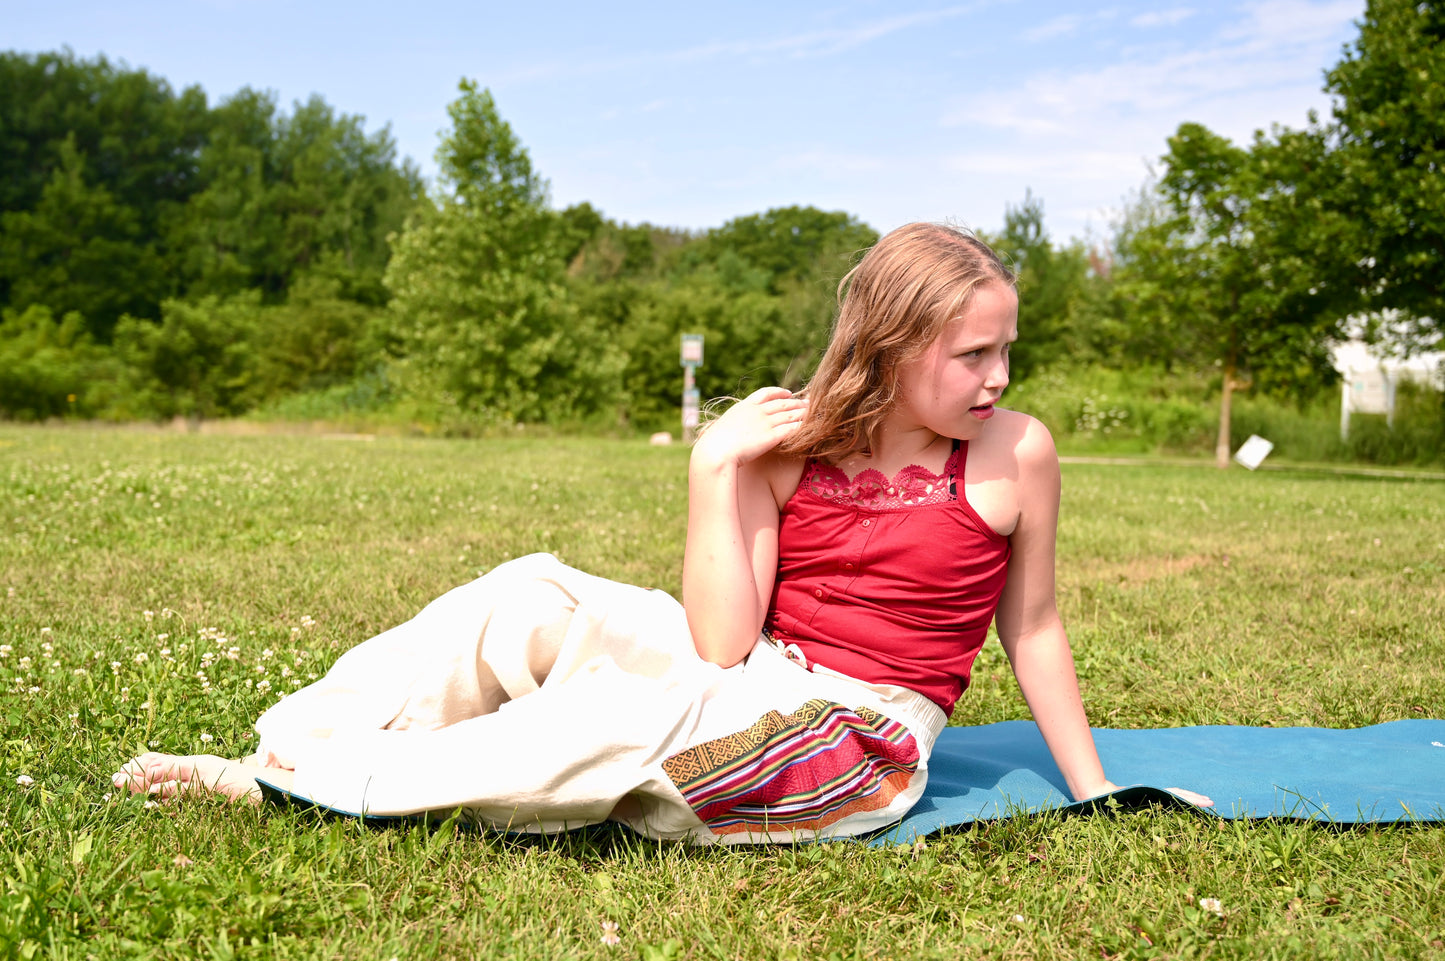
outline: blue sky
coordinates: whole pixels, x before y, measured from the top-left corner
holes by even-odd
[[[803,204],[851,212],[882,231],[915,219],[948,219],[990,231],[1029,188],[1044,201],[1047,227],[1055,239],[1107,236],[1112,217],[1181,121],[1199,121],[1239,141],[1272,124],[1304,126],[1309,108],[1329,112],[1322,76],[1354,38],[1365,0],[1081,4],[992,0],[965,3],[855,0],[717,3],[510,3],[230,0],[139,2],[0,0],[0,48],[32,52],[68,46],[84,58],[101,53],[165,77],[176,89],[198,83],[214,102],[244,86],[274,90],[284,106],[317,92],[339,111],[365,116],[368,131],[389,124],[399,148],[427,173],[459,79],[469,76],[490,89],[561,206],[586,200],[617,220],[702,228],[775,206]]]

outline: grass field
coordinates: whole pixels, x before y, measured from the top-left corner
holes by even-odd
[[[951,832],[919,846],[887,851],[853,844],[711,851],[647,842],[616,830],[529,843],[443,830],[377,829],[200,798],[156,805],[110,796],[109,772],[143,749],[247,753],[250,720],[279,695],[320,673],[341,651],[412,614],[434,596],[509,557],[546,549],[589,571],[677,592],[684,525],[686,450],[581,440],[466,441],[202,436],[153,432],[0,428],[0,714],[0,957],[529,958],[882,958],[1445,957],[1445,826],[1335,828],[1285,822],[1225,823],[1181,810],[1017,819]],[[1216,723],[1345,727],[1445,713],[1445,482],[1165,466],[1066,466],[1059,560],[1061,600],[1094,724],[1121,728]],[[1027,717],[998,645],[988,646],[953,721],[968,724]],[[603,921],[617,923],[620,944],[602,944]]]

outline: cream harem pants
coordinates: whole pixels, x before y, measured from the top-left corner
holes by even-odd
[[[727,670],[701,660],[695,652],[681,606],[666,593],[620,584],[568,568],[551,555],[537,554],[512,561],[440,597],[411,620],[347,651],[323,678],[279,701],[257,720],[260,758],[295,771],[293,793],[337,810],[382,815],[463,809],[477,823],[513,831],[554,832],[612,819],[653,837],[729,843],[794,840],[865,833],[901,818],[923,792],[928,754],[946,719],[939,707],[907,688],[866,684],[816,665],[809,671],[762,638],[744,662]]]

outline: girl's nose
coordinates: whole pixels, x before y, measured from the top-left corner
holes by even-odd
[[[1003,390],[1010,383],[1009,371],[1009,365],[1007,356],[1001,356],[990,370],[985,380],[985,386],[991,389]]]

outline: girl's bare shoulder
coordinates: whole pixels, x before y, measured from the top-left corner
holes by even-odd
[[[770,451],[750,464],[766,482],[780,511],[792,497],[800,483],[806,462],[805,458],[780,454],[776,451]]]
[[[976,443],[990,454],[1016,461],[1021,470],[1042,469],[1056,469],[1058,461],[1055,447],[1051,434],[1042,422],[1028,414],[1004,408],[996,408],[995,415]]]

